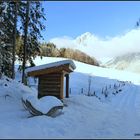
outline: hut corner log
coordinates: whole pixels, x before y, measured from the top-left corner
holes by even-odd
[[[69,98],[69,74],[66,74],[66,98]]]

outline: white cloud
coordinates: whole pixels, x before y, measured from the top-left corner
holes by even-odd
[[[69,37],[65,36],[63,37],[59,37],[51,39],[49,42],[52,42],[57,45],[57,48],[63,48],[61,47],[69,48],[73,48],[77,47],[77,44],[73,41],[75,40]]]
[[[120,55],[122,55],[126,53],[135,52],[140,52],[140,29],[133,29],[124,34],[123,35],[110,38],[110,37],[103,39],[100,38],[88,32],[83,34],[75,39],[70,38],[68,37],[64,37],[54,38],[49,41],[52,42],[58,46],[59,48],[61,47],[65,47],[76,48],[98,59],[110,57],[114,57]]]

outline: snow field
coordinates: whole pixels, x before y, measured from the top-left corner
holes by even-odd
[[[24,86],[18,82],[8,79],[5,77],[0,81],[0,127],[1,129],[0,134],[0,138],[43,138],[47,139],[52,138],[139,138],[139,136],[135,136],[135,134],[140,133],[140,96],[139,75],[116,71],[110,69],[100,68],[78,62],[74,62],[77,68],[74,72],[70,74],[70,85],[71,91],[70,98],[66,98],[63,100],[64,106],[62,113],[58,116],[54,118],[49,117],[44,115],[32,117],[29,112],[25,110],[20,99],[23,95],[28,94],[32,95],[37,96],[37,91],[33,88],[29,88]],[[35,61],[40,64],[47,63],[58,60],[59,59],[53,58],[43,58],[43,60],[36,59]],[[89,83],[88,84],[89,78],[91,79],[90,96],[87,96],[88,89]],[[130,81],[133,83],[126,82],[122,82],[123,78],[126,81]],[[18,81],[21,74],[17,73]],[[31,78],[31,85],[35,84]],[[105,94],[107,90],[108,96],[105,98]],[[96,95],[97,96],[93,96],[94,90]],[[83,93],[80,92],[83,87]],[[120,91],[117,94],[116,91]]]

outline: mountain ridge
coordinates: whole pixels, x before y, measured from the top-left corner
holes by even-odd
[[[140,52],[137,52],[133,53],[128,53],[124,55],[121,55],[112,59],[103,65],[105,66],[105,67],[118,69],[121,70],[129,71],[137,73],[140,73]]]

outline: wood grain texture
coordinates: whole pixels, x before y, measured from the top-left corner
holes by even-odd
[[[40,98],[41,97],[51,95],[51,96],[55,96],[59,98],[60,98],[61,82],[61,74],[59,73],[56,73],[52,74],[47,74],[39,76],[38,92]]]

